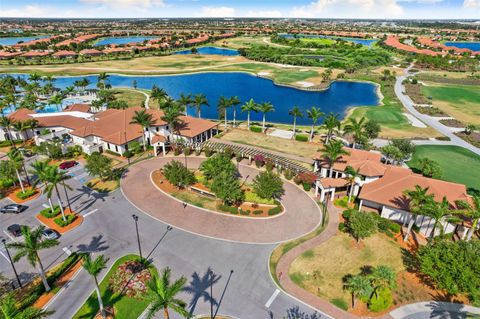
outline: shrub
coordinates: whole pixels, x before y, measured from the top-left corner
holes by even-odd
[[[434,138],[437,140],[444,141],[450,141],[451,139],[447,136],[442,136]]]
[[[255,215],[259,215],[263,213],[263,211],[261,210],[254,210],[253,213]]]
[[[371,311],[376,312],[380,312],[388,308],[392,305],[393,300],[391,292],[391,290],[387,288],[382,288],[384,289],[379,289],[377,293],[378,297],[374,294],[371,298],[368,303],[368,307]]]
[[[227,157],[231,159],[233,157],[234,153],[233,149],[230,147],[226,147],[223,151],[223,152]]]
[[[341,222],[340,224],[339,222],[338,229],[338,230],[342,232],[346,232],[347,231],[345,223]]]
[[[282,212],[282,208],[281,206],[277,206],[273,208],[272,208],[268,211],[268,215],[271,216],[276,215]]]
[[[272,160],[270,159],[266,159],[265,164],[265,166],[267,171],[272,171],[274,167],[274,164]]]
[[[0,189],[6,189],[12,187],[14,183],[12,179],[4,178],[5,179],[0,179]]]
[[[261,133],[262,132],[262,128],[257,126],[251,126],[250,129],[250,131],[258,133]]]
[[[174,155],[177,156],[181,154],[181,148],[179,147],[175,147],[174,150]]]
[[[186,148],[185,146],[184,153],[186,156],[192,155],[191,154],[192,150],[191,148],[187,146]]]
[[[289,169],[286,169],[284,172],[284,176],[287,180],[291,180],[295,175],[293,171]]]
[[[348,221],[352,213],[352,211],[355,211],[353,210],[349,210],[351,209],[347,210],[346,210],[342,212],[342,217],[347,221]]]
[[[105,149],[105,153],[119,157],[122,155],[118,153],[107,149],[106,151]]]
[[[232,214],[236,214],[238,213],[238,209],[237,207],[224,204],[220,204],[222,205],[219,205],[219,209],[224,212],[227,212]]]
[[[125,158],[130,158],[135,154],[131,151],[128,150],[124,152],[123,155]]]
[[[18,197],[20,199],[24,200],[38,193],[39,192],[35,189],[27,189],[23,192],[24,191],[20,191],[16,193],[16,197]]]
[[[242,161],[243,159],[243,157],[241,153],[237,153],[235,156],[235,158],[237,162],[238,163]]]
[[[315,182],[317,178],[316,174],[312,172],[304,172],[306,173],[301,173],[296,176],[294,180],[294,181],[297,185],[304,184],[309,184],[310,186],[311,187]]]
[[[266,199],[262,198],[257,194],[253,191],[246,191],[245,194],[245,201],[249,202],[254,203],[266,204],[271,205],[275,204],[275,200],[273,199]]]
[[[55,217],[60,214],[61,210],[59,205],[55,205],[54,208],[53,213],[50,207],[43,209],[40,211],[40,215],[41,215],[47,218],[51,218]]]
[[[259,154],[258,154],[254,156],[254,160],[255,164],[257,167],[258,168],[262,167],[265,163],[265,159],[263,155]]]
[[[75,215],[71,215],[71,214],[65,216],[66,220],[64,221],[62,216],[55,218],[54,221],[58,226],[63,227],[64,227],[74,222],[77,218],[77,216]]]
[[[340,298],[335,298],[331,300],[331,303],[338,307],[338,308],[342,309],[346,311],[348,310],[348,305],[346,301],[344,299]]]
[[[132,298],[141,298],[147,291],[148,283],[152,278],[150,271],[139,261],[130,260],[118,266],[114,273],[110,278],[109,282],[110,286],[114,292],[120,295],[125,295]]]
[[[278,174],[276,174],[270,171],[262,172],[255,177],[253,181],[253,188],[254,192],[262,198],[267,199],[271,199],[280,197],[284,193],[283,186],[283,182]]]
[[[227,154],[220,153],[213,156],[202,162],[199,169],[204,175],[209,180],[213,179],[218,176],[223,172],[227,173],[229,175],[236,175],[237,169],[235,165],[231,160],[231,159]]]
[[[240,209],[239,212],[241,215],[250,215],[251,211],[250,210],[246,210]]]
[[[295,136],[295,140],[298,141],[303,142],[307,142],[309,138],[307,135],[302,135],[298,134],[296,135]]]
[[[341,198],[339,198],[334,200],[334,204],[337,206],[345,208],[349,207],[348,206],[348,198],[349,197],[345,196]]]
[[[195,151],[195,155],[198,156],[200,156],[201,152],[201,149],[196,149]]]
[[[172,184],[180,188],[182,188],[195,183],[195,177],[194,173],[187,169],[181,162],[175,160],[166,164],[163,169],[163,173],[166,179]]]
[[[206,147],[204,149],[205,156],[208,157],[212,156],[214,154],[214,150],[210,149],[212,148]]]
[[[6,141],[0,141],[0,147],[7,147],[12,145],[12,142],[8,140],[4,140]],[[18,144],[24,143],[23,142],[23,140],[14,140],[13,143],[17,145]]]
[[[302,185],[304,190],[306,191],[310,191],[312,187],[312,185],[308,183],[305,183],[305,181]]]

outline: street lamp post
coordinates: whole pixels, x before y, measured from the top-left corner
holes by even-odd
[[[210,277],[210,305],[211,317],[209,318],[213,319],[214,318],[213,313],[213,271],[211,270],[209,271]]]
[[[10,254],[8,248],[6,244],[6,239],[2,239],[2,242],[6,251],[9,261],[10,262],[13,269],[15,275],[20,288],[22,288],[22,285],[18,275]]]
[[[141,246],[139,235],[138,226],[138,216],[134,214],[132,216],[133,220],[134,218],[135,223],[137,239],[139,252],[140,258],[143,259],[142,255]]]

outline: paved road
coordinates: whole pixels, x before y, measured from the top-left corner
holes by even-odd
[[[444,135],[450,138],[452,143],[455,145],[463,147],[470,150],[476,154],[480,155],[480,149],[466,142],[454,134],[451,129],[447,127],[442,124],[437,120],[427,115],[419,113],[414,107],[414,104],[410,97],[404,93],[405,89],[402,83],[407,77],[411,75],[409,72],[413,65],[410,65],[405,71],[404,75],[397,76],[395,85],[394,89],[397,96],[407,110],[414,116],[418,119],[439,132]]]

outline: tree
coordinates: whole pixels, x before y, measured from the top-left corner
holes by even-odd
[[[58,190],[58,185],[63,185],[67,188],[71,188],[64,182],[71,177],[64,172],[65,171],[60,171],[56,165],[52,165],[45,164],[43,167],[43,171],[39,177],[44,183],[46,194],[47,192],[47,197],[51,206],[51,210],[53,214],[54,209],[51,203],[51,196],[54,189],[58,199],[59,205],[63,220],[66,221],[66,219],[60,194]],[[43,165],[39,165],[40,167]]]
[[[387,158],[387,163],[391,163],[396,164],[400,163],[404,159],[404,155],[399,148],[391,144],[384,145],[381,149],[382,154]]]
[[[217,106],[219,113],[223,112],[224,118],[224,126],[226,130],[227,128],[227,109],[231,106],[230,101],[230,99],[223,97],[225,96],[220,96]]]
[[[472,204],[466,201],[457,201],[456,203],[457,207],[463,210],[463,212],[467,217],[471,219],[472,223],[471,227],[468,232],[466,240],[470,241],[472,237],[478,226],[478,225],[480,218],[480,194],[477,194],[472,196]]]
[[[151,99],[157,101],[159,108],[162,108],[162,103],[168,96],[167,92],[164,89],[160,88],[159,88],[155,85],[152,86],[150,97],[153,98]]]
[[[48,103],[55,105],[57,109],[57,111],[61,111],[60,104],[61,106],[65,97],[61,94],[55,94],[49,99]]]
[[[303,113],[301,109],[297,106],[295,106],[290,110],[289,111],[289,115],[293,117],[293,130],[294,136],[293,134],[294,138],[296,134],[296,124],[297,118],[303,118]]]
[[[94,152],[89,156],[87,158],[87,162],[85,166],[85,169],[90,175],[99,177],[102,180],[106,180],[112,176],[112,159],[98,152]]]
[[[366,119],[367,118],[363,117],[359,120],[355,118],[350,117],[348,120],[347,124],[344,125],[344,133],[351,133],[353,136],[354,141],[353,146],[354,149],[356,145],[357,144],[366,142],[366,136],[364,127]]]
[[[325,140],[325,144],[329,144],[328,143],[334,134],[338,134],[338,133],[340,129],[341,123],[337,115],[330,112],[325,118],[322,127],[327,130],[326,138]]]
[[[244,192],[241,187],[239,180],[232,174],[226,171],[222,171],[219,175],[214,176],[211,186],[211,189],[219,199],[223,200],[225,204],[229,205],[241,202],[244,200],[245,196]]]
[[[36,229],[32,230],[27,226],[22,226],[21,230],[23,237],[24,241],[12,242],[7,244],[9,248],[12,248],[16,250],[16,253],[13,258],[14,262],[18,262],[21,258],[26,256],[28,260],[32,267],[36,268],[38,265],[39,269],[41,278],[46,291],[50,291],[50,287],[47,280],[42,262],[38,254],[40,250],[50,248],[59,245],[58,240],[54,239],[42,239],[42,233],[45,228],[44,226],[38,226]]]
[[[329,68],[325,70],[321,75],[324,82],[326,82],[330,80],[333,72],[331,68]]]
[[[180,126],[183,122],[180,118],[182,116],[182,112],[180,108],[177,103],[172,103],[169,107],[164,110],[164,114],[161,118],[161,119],[169,124],[172,133],[178,132],[178,130]]]
[[[136,124],[141,126],[142,128],[142,136],[144,151],[146,151],[146,144],[145,131],[149,129],[148,128],[154,124],[153,116],[144,109],[135,111],[133,116],[130,122],[130,124]]]
[[[434,178],[440,178],[442,175],[442,170],[439,163],[437,161],[429,159],[430,158],[421,158],[419,161],[419,168],[422,174],[427,177]]]
[[[208,100],[204,94],[197,94],[194,96],[193,103],[196,109],[198,118],[201,118],[201,108],[203,105],[208,106],[209,106]]]
[[[365,275],[359,274],[360,275],[348,276],[346,279],[344,285],[344,289],[350,292],[352,297],[352,308],[355,308],[355,301],[356,297],[366,297],[371,295],[372,289],[370,281]]]
[[[27,307],[22,309],[17,306],[17,301],[16,301],[13,293],[9,293],[4,295],[0,301],[0,318],[7,319],[36,319],[47,318],[53,312],[48,312],[42,309],[38,309],[33,307]]]
[[[206,160],[202,162],[199,169],[208,180],[212,180],[216,176],[220,175],[220,173],[225,172],[229,175],[233,175],[237,173],[237,169],[229,156],[223,153],[217,153]]]
[[[107,73],[103,72],[99,74],[97,82],[100,84],[101,84],[103,90],[107,89],[106,88],[106,82],[110,76]]]
[[[0,117],[0,126],[6,129],[8,136],[12,147],[15,148],[14,138],[11,132],[11,128],[13,127],[14,120],[13,122],[9,117],[5,117],[3,114],[3,108],[2,110],[2,117]]]
[[[188,94],[186,95],[182,93],[181,92],[180,97],[177,102],[181,107],[184,111],[185,114],[187,114],[187,112],[189,105],[193,103],[193,100],[191,94]]]
[[[241,103],[238,97],[237,96],[233,96],[229,99],[229,103],[230,105],[233,109],[233,127],[236,127],[236,107]]]
[[[103,304],[99,284],[97,278],[101,271],[106,268],[106,263],[108,262],[108,258],[106,258],[102,255],[97,256],[94,260],[89,254],[86,253],[82,256],[83,260],[82,267],[92,276],[94,280],[97,297],[101,314],[103,318],[106,318],[106,315]]]
[[[270,199],[279,198],[284,192],[283,183],[279,175],[274,173],[270,171],[265,171],[260,173],[254,178],[252,187],[255,193],[262,198],[266,199]]]
[[[318,120],[325,114],[319,110],[321,109],[313,106],[310,109],[306,111],[307,115],[308,118],[312,120],[311,130],[310,134],[309,141],[313,141],[314,129]]]
[[[472,124],[469,124],[465,126],[464,133],[467,135],[469,135],[477,129],[476,125]]]
[[[452,211],[449,203],[446,197],[443,197],[442,201],[438,202],[434,200],[428,202],[422,212],[426,216],[430,217],[434,219],[434,223],[431,234],[432,239],[435,235],[437,228],[443,219],[447,219],[447,221],[458,221],[458,218],[452,216]],[[443,225],[440,229],[440,235],[444,235],[444,228]]]
[[[149,302],[149,306],[147,314],[147,319],[152,319],[158,311],[163,310],[165,319],[169,319],[169,309],[171,309],[183,317],[188,317],[190,316],[186,308],[186,303],[176,297],[183,289],[187,281],[187,279],[183,276],[172,283],[171,282],[171,270],[167,267],[162,271],[161,278],[154,277],[148,284],[148,293],[145,299]]]
[[[347,227],[351,235],[356,239],[357,243],[362,239],[369,237],[377,231],[377,220],[372,214],[356,211],[352,211],[348,219]]]
[[[250,115],[252,111],[256,113],[258,113],[258,106],[254,101],[253,99],[248,100],[245,104],[241,106],[241,111],[243,112],[247,112],[247,128],[250,129]]]
[[[195,183],[195,177],[193,172],[192,172],[179,161],[173,160],[165,165],[163,168],[163,173],[166,179],[172,184],[179,188],[183,188],[192,184]]]
[[[409,204],[409,209],[411,214],[409,224],[406,233],[404,237],[404,241],[407,241],[408,238],[416,219],[416,215],[421,214],[424,209],[424,207],[434,200],[433,198],[433,194],[428,194],[429,189],[428,187],[424,188],[416,184],[414,190],[405,190],[403,193],[407,200]]]
[[[21,188],[22,192],[25,193],[25,189],[24,187],[22,178],[21,178],[19,170],[23,167],[23,157],[21,153],[16,149],[11,149],[7,154],[8,158],[15,170],[16,175]]]
[[[366,122],[364,126],[365,134],[368,139],[373,139],[378,137],[381,130],[381,127],[378,122],[377,122],[373,120],[370,120]]]
[[[404,160],[407,160],[415,151],[415,146],[410,139],[392,139],[389,144],[398,148],[401,152],[403,154]]]
[[[266,130],[265,124],[266,120],[266,114],[270,112],[274,112],[275,111],[274,107],[271,103],[267,102],[265,102],[260,104],[259,103],[258,108],[259,112],[261,112],[263,116],[262,125],[262,132],[265,132]]]
[[[378,292],[382,289],[386,288],[391,289],[395,287],[396,283],[396,275],[394,271],[391,267],[383,265],[379,265],[378,267],[374,268],[372,273],[370,277],[371,277],[371,283],[373,287],[373,293],[378,299]]]
[[[322,155],[329,163],[329,176],[332,177],[333,175],[333,166],[336,161],[343,155],[349,155],[350,153],[345,149],[343,144],[341,141],[337,140],[330,140],[328,144],[325,145],[323,150],[322,151]]]
[[[361,177],[360,172],[360,168],[356,169],[350,166],[347,166],[345,170],[345,172],[347,175],[347,181],[348,179],[350,185],[350,189],[348,197],[348,203],[350,203],[356,181],[358,179]]]

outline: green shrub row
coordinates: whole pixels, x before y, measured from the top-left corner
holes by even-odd
[[[257,126],[251,126],[250,129],[250,131],[258,133],[261,133],[262,132],[262,128]]]
[[[219,204],[219,209],[224,212],[227,212],[233,214],[238,214],[238,208],[236,207],[231,206],[223,204],[221,204],[220,206]]]
[[[118,153],[107,149],[106,151],[105,149],[105,153],[119,157],[122,155]]]
[[[65,216],[66,220],[64,222],[63,217],[63,216],[58,217],[54,219],[54,221],[58,226],[63,227],[64,227],[74,222],[77,218],[77,216],[75,215],[67,215]]]
[[[40,215],[41,215],[47,218],[51,218],[55,217],[60,214],[61,210],[59,205],[55,205],[54,208],[53,213],[50,207],[43,209],[40,211]]]
[[[298,141],[303,142],[307,142],[309,138],[307,135],[302,135],[298,134],[296,135],[295,136],[295,140]]]
[[[10,140],[6,140],[4,141],[0,141],[0,147],[7,147],[12,145],[11,141]],[[20,144],[24,141],[22,140],[13,140],[13,143],[16,145]]]
[[[271,216],[276,215],[282,212],[282,208],[281,206],[277,206],[273,208],[272,208],[268,211],[268,215]]]
[[[4,179],[0,179],[0,189],[6,189],[12,187],[14,183],[13,180],[14,179],[5,178]]]
[[[263,211],[261,210],[254,210],[253,213],[255,215],[259,215],[263,213]]]
[[[25,192],[21,191],[17,192],[16,195],[18,198],[24,200],[38,193],[38,190],[34,189],[26,189]]]

